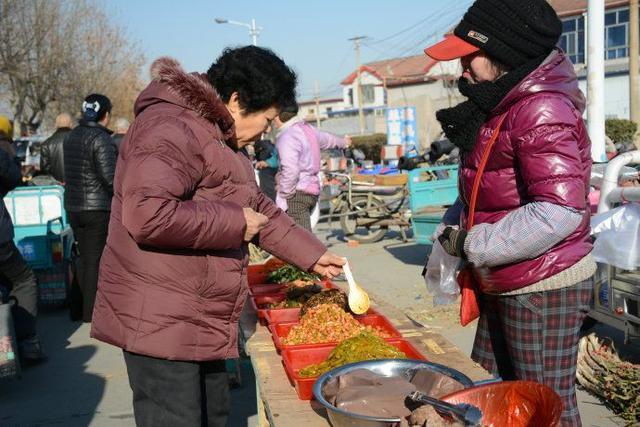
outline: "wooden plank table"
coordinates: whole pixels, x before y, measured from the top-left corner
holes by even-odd
[[[325,427],[330,425],[324,407],[315,401],[303,401],[298,399],[294,386],[289,381],[285,372],[281,357],[276,351],[268,328],[258,323],[256,314],[247,303],[240,324],[246,352],[251,358],[256,380],[259,427],[286,427]],[[428,328],[417,326],[412,322],[397,308],[381,302],[377,304],[375,296],[370,295],[373,307],[382,314],[402,333],[403,337],[413,344],[429,361],[445,365],[462,372],[474,381],[491,378],[487,372],[439,334]]]

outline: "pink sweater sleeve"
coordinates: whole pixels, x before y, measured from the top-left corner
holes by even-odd
[[[314,127],[313,129],[315,130],[317,140],[321,150],[324,150],[340,148],[346,148],[346,140],[331,133],[320,130]]]

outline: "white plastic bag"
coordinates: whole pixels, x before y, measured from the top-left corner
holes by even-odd
[[[310,217],[311,227],[314,231],[319,221],[320,215],[320,206],[319,202],[317,203],[316,203],[315,207]]]
[[[456,278],[458,269],[460,262],[460,258],[449,255],[443,248],[439,241],[436,240],[433,244],[431,253],[429,256],[424,272],[424,277],[428,291],[433,295],[433,305],[445,305],[454,303],[456,301],[460,291]]]
[[[591,219],[591,233],[596,236],[593,255],[597,262],[608,264],[627,270],[633,270],[640,267],[640,203],[629,203],[607,212],[595,215]]]

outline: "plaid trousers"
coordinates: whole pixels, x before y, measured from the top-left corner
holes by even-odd
[[[578,344],[582,322],[589,310],[593,295],[593,279],[588,279],[572,286],[562,289],[511,296],[503,296],[484,294],[480,297],[481,312],[471,358],[494,375],[499,375],[504,380],[529,380],[544,384],[556,391],[561,398],[564,406],[561,421],[562,426],[581,426],[576,397],[575,384]]]
[[[319,196],[310,194],[300,191],[296,191],[292,198],[288,199],[287,204],[288,204],[288,208],[287,212],[289,216],[293,218],[294,222],[309,231],[312,231],[311,224],[311,215],[318,201]]]

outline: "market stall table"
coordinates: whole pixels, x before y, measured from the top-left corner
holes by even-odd
[[[324,408],[314,400],[310,401],[299,400],[295,389],[288,379],[280,356],[277,352],[269,330],[266,326],[259,324],[255,311],[247,304],[241,320],[241,332],[246,353],[250,356],[256,379],[257,399],[259,426],[286,427],[290,426],[323,427],[330,425]],[[413,344],[429,361],[445,365],[462,372],[474,381],[491,378],[488,373],[440,335],[427,327],[416,326],[398,309],[371,295],[376,311],[386,316],[393,325],[402,333],[403,337]]]

